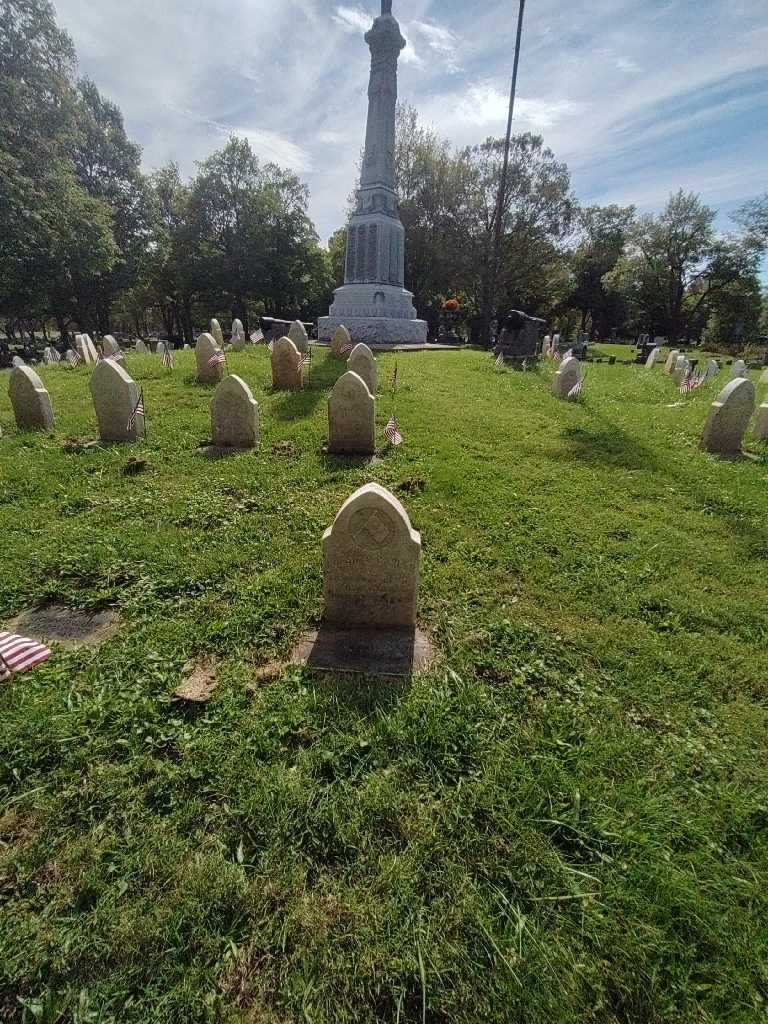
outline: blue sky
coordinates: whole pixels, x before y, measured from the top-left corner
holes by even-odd
[[[768,190],[768,0],[592,0],[580,6],[558,0],[528,0],[518,91],[517,130],[536,130],[571,170],[574,190],[582,202],[635,204],[642,210],[656,210],[676,187],[697,191],[721,213],[719,224],[727,230],[729,213],[744,201]],[[83,73],[122,108],[130,136],[142,145],[147,171],[175,159],[187,174],[233,132],[248,138],[260,156],[293,167],[312,188],[311,213],[323,240],[342,222],[364,134],[369,53],[361,36],[381,7],[376,0],[55,0],[59,22],[73,35]],[[393,10],[409,43],[400,63],[399,96],[418,108],[424,120],[458,145],[473,143],[504,131],[517,11],[516,0],[394,0]]]

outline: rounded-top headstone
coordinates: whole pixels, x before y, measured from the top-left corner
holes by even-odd
[[[733,379],[744,377],[746,373],[747,369],[745,361],[741,359],[738,359],[733,362],[730,374],[730,378]]]
[[[366,383],[371,394],[376,395],[378,388],[378,373],[376,361],[372,351],[365,343],[358,343],[349,355],[347,365],[348,369],[358,374]]]
[[[758,408],[754,430],[754,435],[757,440],[763,441],[768,440],[768,400],[766,400]]]
[[[135,345],[135,349],[136,353],[145,355],[149,354],[149,350],[146,344],[142,339],[138,339]]]
[[[650,353],[647,359],[645,364],[647,368],[652,368],[657,361],[661,353],[661,348],[657,346]]]
[[[104,356],[108,358],[112,356],[120,354],[121,350],[119,344],[113,336],[108,334],[103,338],[103,350]]]
[[[97,351],[88,333],[77,336],[79,339],[78,350],[83,360],[87,364],[95,364],[99,361]]]
[[[22,357],[18,356],[19,355],[14,355],[12,362],[12,367],[17,368],[24,367],[26,364]]]
[[[711,406],[701,439],[700,447],[704,450],[725,455],[738,454],[741,450],[742,441],[754,408],[755,400],[755,390],[751,380],[744,378],[737,378],[730,381],[721,391]]]
[[[681,355],[680,351],[675,349],[670,352],[667,358],[664,369],[664,373],[671,375],[675,367],[677,359]]]
[[[12,369],[9,384],[9,394],[18,428],[24,430],[51,430],[54,425],[54,417],[49,395],[38,375],[29,367],[23,365]]]
[[[242,351],[245,347],[247,343],[243,325],[239,319],[234,319],[232,326],[232,334],[231,341],[233,348],[237,351]]]
[[[762,373],[759,379],[759,384],[768,384],[768,367]]]
[[[136,440],[144,431],[144,418],[139,414],[131,424],[130,422],[139,400],[139,391],[136,384],[123,367],[113,360],[106,359],[98,363],[91,377],[90,387],[99,427],[100,440],[107,442],[128,442]]]
[[[557,372],[554,377],[552,385],[552,393],[556,396],[562,398],[567,398],[568,394],[581,378],[581,368],[579,360],[575,356],[570,356],[563,359]]]
[[[328,622],[348,627],[415,628],[421,556],[421,536],[412,528],[407,512],[395,496],[378,484],[370,483],[357,490],[341,507],[332,526],[324,533],[323,541],[325,618]]]
[[[344,325],[340,325],[336,330],[331,341],[330,347],[332,355],[336,358],[345,359],[350,353],[352,342],[351,334]]]
[[[219,321],[215,318],[210,321],[210,333],[213,337],[217,345],[222,349],[224,348],[224,342],[223,333]]]
[[[223,360],[216,360],[222,354],[222,349],[211,334],[205,333],[198,338],[195,349],[197,373],[197,380],[202,383],[217,383],[225,376],[225,365]]]
[[[214,446],[222,448],[236,448],[243,449],[256,447],[259,441],[259,421],[258,406],[249,387],[238,375],[228,375],[217,387],[211,405],[212,434]]]
[[[307,333],[302,322],[297,320],[292,323],[287,337],[295,344],[298,351],[303,354],[307,354],[309,350],[309,342]]]
[[[300,390],[303,386],[303,363],[301,354],[292,340],[287,337],[281,337],[272,345],[271,362],[273,385],[274,390],[288,390],[293,391]]]
[[[155,350],[155,354],[162,358],[164,356],[165,356],[168,350],[168,347],[164,341],[159,341]]]
[[[710,377],[714,376],[718,373],[720,369],[719,365],[716,360],[710,359],[707,363],[705,370],[705,379],[709,379]]]
[[[330,453],[365,455],[372,454],[375,449],[375,400],[363,378],[353,371],[348,370],[337,381],[328,400],[329,436],[328,449]]]

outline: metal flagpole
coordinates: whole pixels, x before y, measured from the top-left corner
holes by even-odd
[[[487,328],[490,334],[490,322],[495,308],[501,248],[503,213],[506,199],[512,128],[521,45],[525,0],[519,0],[519,10],[516,41],[512,81],[511,85],[508,118],[502,171],[498,194],[495,222],[494,244],[491,271],[491,283],[489,308],[487,312],[488,323]]]

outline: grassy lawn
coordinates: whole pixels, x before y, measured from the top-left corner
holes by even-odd
[[[210,435],[209,390],[193,383],[193,353],[179,354],[173,375],[154,357],[128,357],[128,370],[144,386],[149,438],[132,447],[80,450],[65,439],[96,436],[86,369],[42,369],[58,421],[55,436],[19,435],[13,426],[5,373],[0,374],[0,619],[50,600],[85,609],[116,607],[124,618],[119,634],[97,649],[59,650],[47,665],[3,688],[0,716],[0,1020],[286,1024],[516,1022],[758,1022],[768,1014],[768,548],[766,447],[749,442],[757,461],[722,463],[696,449],[708,406],[727,379],[727,370],[685,400],[659,367],[589,365],[584,404],[566,404],[549,395],[550,365],[534,373],[495,372],[491,356],[477,352],[400,354],[397,414],[405,445],[387,451],[382,430],[392,408],[388,394],[377,403],[381,455],[372,465],[325,456],[327,392],[342,368],[322,353],[313,359],[313,391],[271,395],[267,352],[262,348],[229,355],[230,369],[250,383],[262,414],[261,450],[211,462],[195,446]],[[424,543],[420,622],[441,652],[434,669],[406,684],[318,676],[291,665],[263,679],[258,668],[287,658],[293,644],[322,611],[321,535],[348,494],[371,479],[398,493]],[[204,655],[223,659],[213,702],[194,711],[170,700],[186,663]],[[150,464],[140,477],[121,473],[132,453]],[[386,382],[395,358],[381,356],[380,379]],[[426,486],[409,494],[397,487],[416,478]]]

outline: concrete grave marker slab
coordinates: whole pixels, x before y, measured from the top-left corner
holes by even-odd
[[[378,389],[378,373],[376,361],[372,351],[366,344],[360,343],[355,346],[349,356],[347,364],[348,370],[355,372],[364,380],[371,394],[375,396]]]
[[[675,349],[670,352],[665,363],[664,372],[669,375],[673,373],[677,360],[681,354],[679,350]]]
[[[144,416],[138,415],[132,425],[128,425],[139,399],[139,390],[136,384],[121,365],[111,360],[104,360],[97,365],[91,378],[90,387],[99,427],[100,439],[104,442],[133,442],[144,433]]]
[[[581,365],[577,358],[571,356],[562,360],[559,369],[555,375],[552,385],[552,393],[559,398],[566,398],[572,389],[578,382],[581,378]]]
[[[225,374],[225,362],[220,358],[223,354],[222,348],[211,334],[205,333],[198,338],[195,349],[197,373],[197,380],[201,383],[217,383],[222,380]]]
[[[66,647],[82,645],[95,646],[110,638],[119,628],[121,623],[120,616],[114,611],[89,612],[56,604],[32,609],[27,609],[5,624],[5,629],[11,632],[17,632],[43,643],[57,643]]]
[[[734,456],[740,454],[743,437],[754,409],[755,399],[755,390],[751,381],[745,378],[737,378],[726,385],[711,406],[699,446],[707,451],[727,456]]]
[[[40,430],[45,431],[53,429],[54,417],[49,394],[38,375],[29,367],[23,365],[13,369],[10,375],[9,392],[17,427],[22,430]]]
[[[346,371],[337,381],[329,398],[328,405],[329,433],[328,452],[335,454],[358,455],[371,455],[375,449],[375,400],[364,380],[357,374],[352,371]]]
[[[747,369],[745,361],[741,359],[738,359],[733,362],[730,374],[730,379],[735,379],[745,377]]]
[[[421,557],[421,536],[412,529],[407,512],[395,496],[378,484],[370,483],[357,490],[342,506],[323,538],[325,621],[342,627],[415,628]]]
[[[224,349],[224,342],[223,333],[219,321],[215,318],[210,321],[210,332],[219,348]]]
[[[217,387],[211,405],[212,435],[214,446],[221,448],[246,449],[256,447],[259,442],[259,415],[258,406],[248,386],[239,376],[229,375]]]
[[[288,333],[288,337],[295,345],[299,352],[303,354],[307,354],[309,350],[309,342],[307,333],[302,322],[297,320],[292,323]]]
[[[340,325],[336,330],[331,341],[330,347],[332,355],[336,358],[341,359],[346,359],[350,353],[348,351],[344,354],[345,350],[350,350],[352,346],[352,339],[350,333],[344,325]]]
[[[292,340],[286,337],[281,337],[273,345],[271,356],[271,365],[274,390],[300,391],[303,386],[303,363],[301,354]]]

